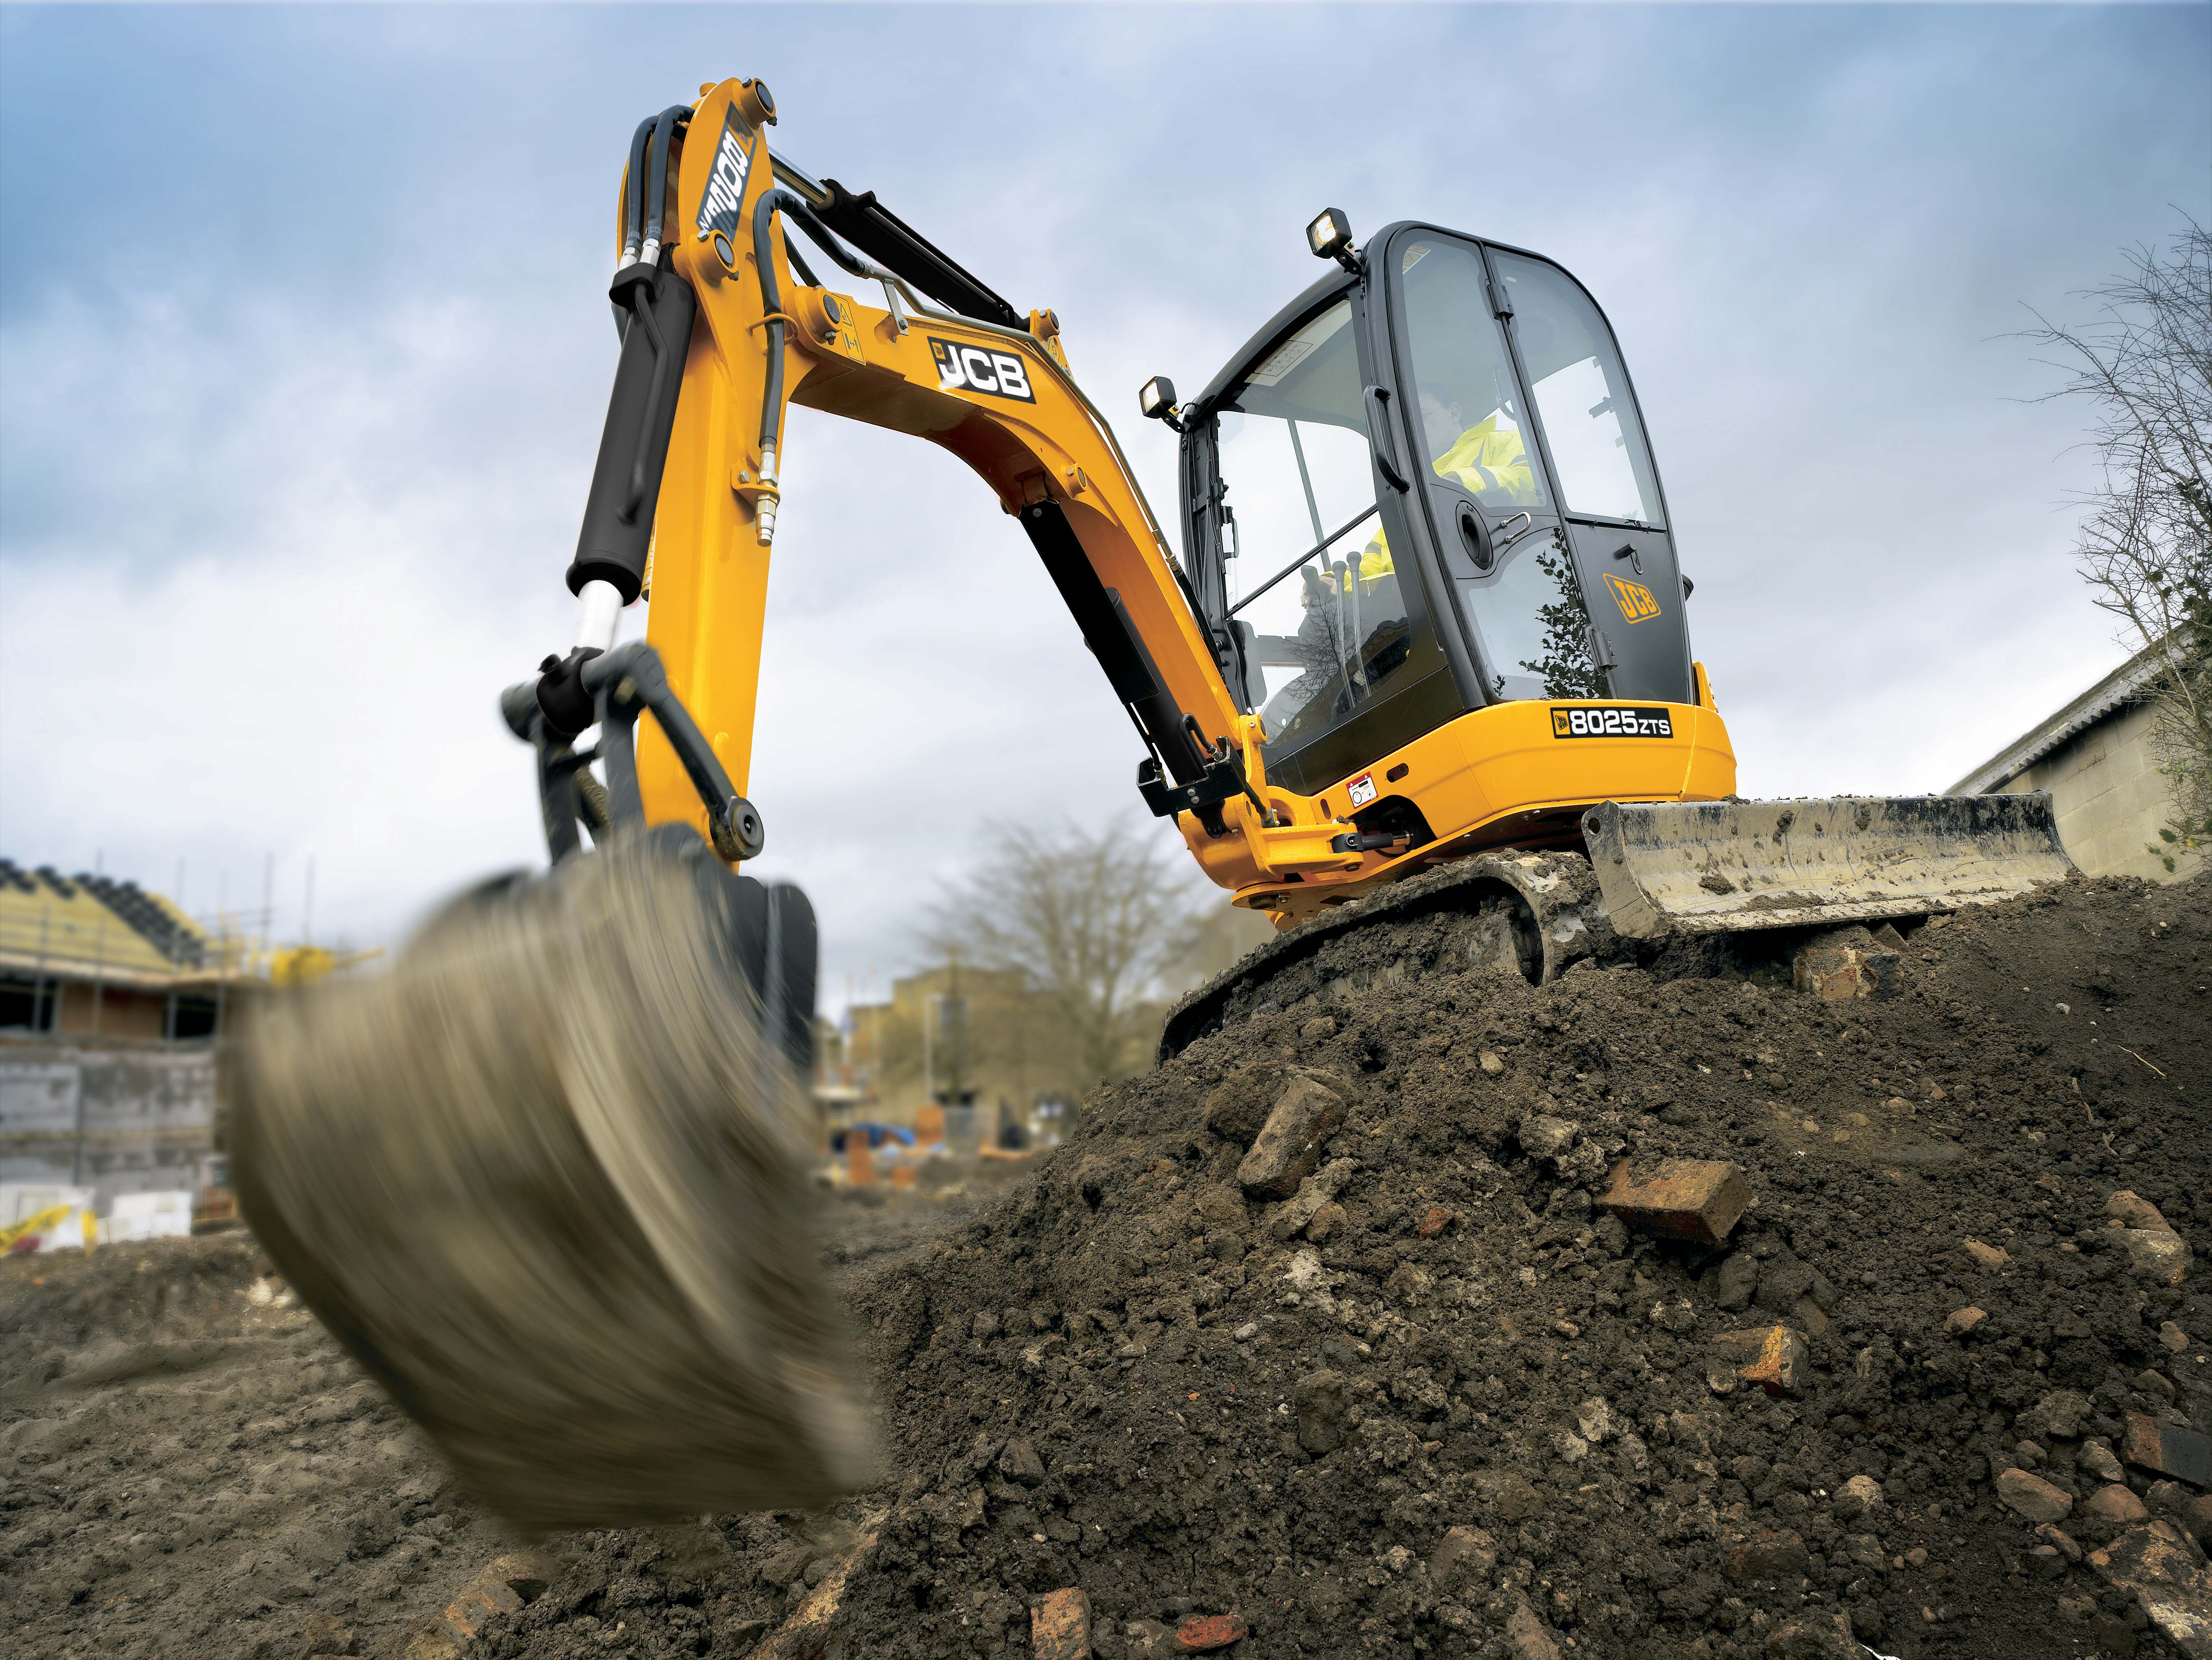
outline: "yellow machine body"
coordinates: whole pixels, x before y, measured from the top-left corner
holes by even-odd
[[[1026,333],[942,313],[893,310],[794,278],[777,220],[769,236],[775,290],[785,297],[782,386],[787,401],[933,441],[968,463],[1012,515],[1048,500],[1064,513],[1100,583],[1119,598],[1174,704],[1240,755],[1252,792],[1221,803],[1221,836],[1186,811],[1177,823],[1204,872],[1243,905],[1271,911],[1284,925],[1416,866],[1489,845],[1567,841],[1580,810],[1601,801],[1715,800],[1734,793],[1735,753],[1699,672],[1700,703],[1679,708],[1673,737],[1553,742],[1553,702],[1503,703],[1459,715],[1326,790],[1300,794],[1267,782],[1258,717],[1238,708],[1182,587],[1167,542],[1106,421],[1073,380],[1052,312],[1032,311]],[[659,496],[649,575],[648,641],[738,792],[745,792],[757,706],[771,542],[761,531],[778,495],[755,429],[769,379],[763,287],[750,238],[688,234],[716,177],[716,143],[731,106],[744,106],[750,82],[714,85],[696,106],[675,176],[672,265],[699,298]],[[1346,853],[1331,845],[1350,824],[1350,788],[1370,774],[1417,806],[1436,839],[1411,851]],[[639,734],[639,781],[648,819],[708,827],[696,790],[670,744],[650,725]],[[763,127],[756,125],[735,222],[750,225],[763,193],[777,186]],[[1602,708],[1606,699],[1577,699],[1558,708]]]

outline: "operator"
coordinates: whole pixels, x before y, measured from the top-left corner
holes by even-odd
[[[1534,477],[1522,436],[1502,407],[1474,426],[1462,429],[1463,409],[1424,387],[1419,393],[1423,434],[1435,473],[1462,485],[1489,508],[1533,506],[1539,502]],[[1379,530],[1358,557],[1358,577],[1364,593],[1395,571],[1385,535]]]
[[[1462,429],[1462,411],[1459,404],[1445,402],[1425,388],[1419,395],[1424,432],[1437,474],[1460,483],[1490,508],[1534,506],[1538,501],[1534,478],[1522,433],[1502,407],[1473,426]]]

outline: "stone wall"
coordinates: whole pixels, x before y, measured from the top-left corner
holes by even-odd
[[[2191,874],[2203,865],[2201,857],[2178,859],[2178,869],[2170,874],[2148,847],[2173,812],[2169,781],[2159,773],[2148,740],[2153,717],[2147,705],[2124,704],[1997,788],[2009,794],[2048,789],[2053,797],[2061,838],[2067,852],[2085,873],[2094,875],[2124,874],[2169,882]]]
[[[117,1194],[194,1188],[200,1160],[214,1151],[216,1090],[215,1054],[210,1047],[8,1041],[0,1044],[0,1182],[75,1184],[94,1189],[103,1213]]]

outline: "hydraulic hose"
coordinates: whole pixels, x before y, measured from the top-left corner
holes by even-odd
[[[635,130],[630,145],[629,164],[624,176],[623,223],[623,248],[618,268],[639,258],[643,237],[643,217],[645,201],[645,170],[648,143],[659,117],[647,117]]]
[[[646,212],[641,258],[649,264],[658,258],[665,215],[669,156],[676,131],[689,121],[692,110],[687,106],[671,106],[656,118],[652,134],[648,179],[649,195],[645,204]]]
[[[753,216],[752,236],[767,327],[769,356],[760,437],[765,478],[774,481],[774,460],[783,391],[785,326],[779,286],[773,266],[771,231],[776,210],[805,211],[805,203],[793,193],[781,186],[772,186],[759,198]]]

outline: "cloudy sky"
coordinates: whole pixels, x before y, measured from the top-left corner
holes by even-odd
[[[1753,794],[1939,790],[2121,658],[2069,561],[2082,410],[2033,401],[2057,380],[2015,331],[2117,270],[2121,249],[2212,210],[2212,8],[2121,7],[488,9],[0,9],[0,854],[185,888],[191,909],[258,903],[264,857],[275,855],[278,931],[296,935],[312,858],[316,936],[384,943],[459,882],[541,856],[527,755],[499,726],[493,698],[573,629],[563,581],[617,350],[605,301],[611,206],[631,125],[708,80],[759,74],[777,95],[781,152],[883,198],[1022,307],[1055,307],[1077,374],[1111,415],[1156,504],[1173,509],[1170,435],[1134,418],[1134,388],[1156,371],[1196,387],[1315,271],[1300,229],[1331,204],[1366,231],[1417,216],[1547,252],[1583,278],[1611,314],[1637,380],[1696,597],[1691,620]],[[761,872],[802,881],[823,915],[827,994],[867,995],[911,960],[905,931],[937,879],[962,871],[986,818],[1068,818],[1168,837],[1136,807],[1133,739],[1020,534],[980,485],[935,449],[793,411],[752,794],[771,837]]]

